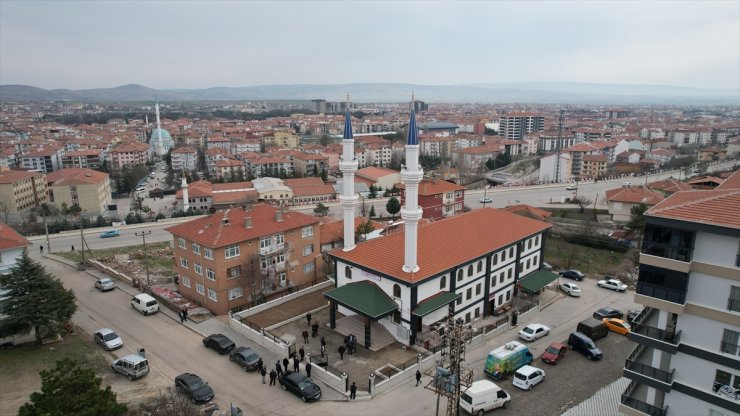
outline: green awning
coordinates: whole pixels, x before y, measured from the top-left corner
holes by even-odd
[[[325,292],[324,296],[353,311],[366,317],[376,320],[392,313],[398,309],[397,303],[373,282],[369,281],[360,281],[346,284],[340,287]]]
[[[439,309],[440,308],[448,305],[459,297],[461,297],[461,295],[445,291],[442,291],[420,302],[412,313],[417,316],[422,317]]]
[[[558,274],[552,272],[547,270],[540,270],[526,277],[519,282],[521,289],[531,292],[536,292],[558,278]]]

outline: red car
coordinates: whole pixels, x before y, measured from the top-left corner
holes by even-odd
[[[557,364],[557,362],[563,358],[566,353],[567,349],[566,345],[557,342],[553,342],[545,351],[542,356],[542,360],[547,363],[552,364]]]

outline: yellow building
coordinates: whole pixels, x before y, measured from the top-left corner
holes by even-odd
[[[299,140],[298,136],[294,133],[287,131],[276,131],[268,135],[264,136],[264,141],[266,146],[275,146],[285,148],[297,148],[299,145]]]
[[[47,182],[46,173],[25,171],[8,170],[0,173],[0,213],[10,216],[24,213],[27,210],[38,206],[47,201]]]
[[[48,175],[49,200],[60,208],[64,202],[69,207],[77,203],[87,215],[104,214],[112,201],[109,174],[85,168],[71,168],[59,170]]]

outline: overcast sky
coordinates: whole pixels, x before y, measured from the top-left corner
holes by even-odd
[[[30,1],[0,0],[0,84],[26,84],[48,89],[112,87],[132,83],[160,89],[277,84],[374,82],[443,85],[482,83],[555,81],[668,85],[689,87],[740,89],[740,1],[443,1],[228,1]]]

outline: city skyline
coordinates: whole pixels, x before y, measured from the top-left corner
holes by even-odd
[[[654,85],[731,90],[740,90],[740,1],[567,2],[420,2],[158,2],[26,2],[5,0],[0,5],[0,85],[23,84],[48,89],[67,88],[72,89],[105,88],[134,83],[157,89],[232,87],[284,84],[397,83],[448,85],[530,82],[571,82]]]

